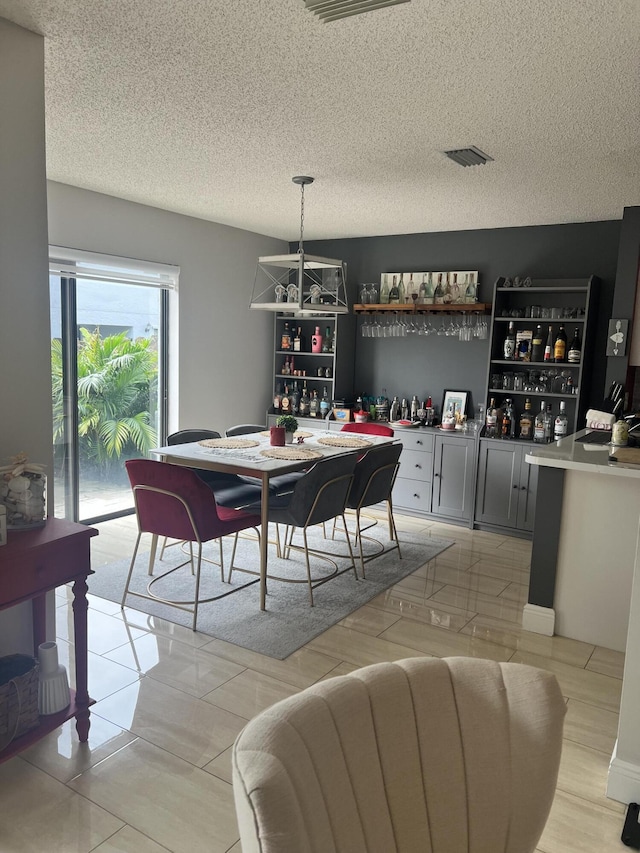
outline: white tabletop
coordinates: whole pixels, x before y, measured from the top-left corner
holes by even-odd
[[[593,430],[583,429],[572,435],[558,441],[545,445],[532,445],[526,454],[525,459],[529,464],[592,473],[601,473],[607,475],[640,478],[640,465],[610,461],[609,456],[615,450],[609,443],[603,444],[591,444],[575,441]]]

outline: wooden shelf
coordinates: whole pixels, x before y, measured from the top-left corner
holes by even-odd
[[[353,309],[354,313],[396,313],[402,312],[407,313],[436,313],[440,312],[449,313],[480,313],[487,314],[491,312],[491,304],[487,303],[467,303],[433,304],[412,303],[396,304],[391,305],[386,303],[384,304],[354,304]]]

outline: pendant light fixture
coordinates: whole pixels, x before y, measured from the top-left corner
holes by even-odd
[[[300,234],[298,251],[294,254],[259,257],[255,276],[250,308],[255,309],[298,314],[348,313],[346,293],[346,264],[339,260],[305,254],[303,242],[304,230],[304,188],[313,182],[314,178],[307,176],[296,176],[291,180],[301,188]]]

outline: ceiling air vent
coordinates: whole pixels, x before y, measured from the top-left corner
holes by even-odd
[[[376,9],[408,2],[410,0],[304,0],[305,7],[320,18],[323,23],[325,23],[347,17],[372,11]]]
[[[483,165],[489,161],[493,161],[493,158],[483,152],[474,146],[466,148],[446,151],[444,153],[455,162],[464,167],[478,165]]]

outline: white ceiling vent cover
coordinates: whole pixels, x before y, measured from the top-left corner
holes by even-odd
[[[489,161],[493,161],[493,158],[484,153],[474,146],[461,149],[445,151],[444,153],[455,162],[464,167],[478,165],[483,165]]]
[[[321,19],[325,23],[347,17],[372,11],[377,9],[402,3],[410,2],[410,0],[304,0],[306,8]]]

